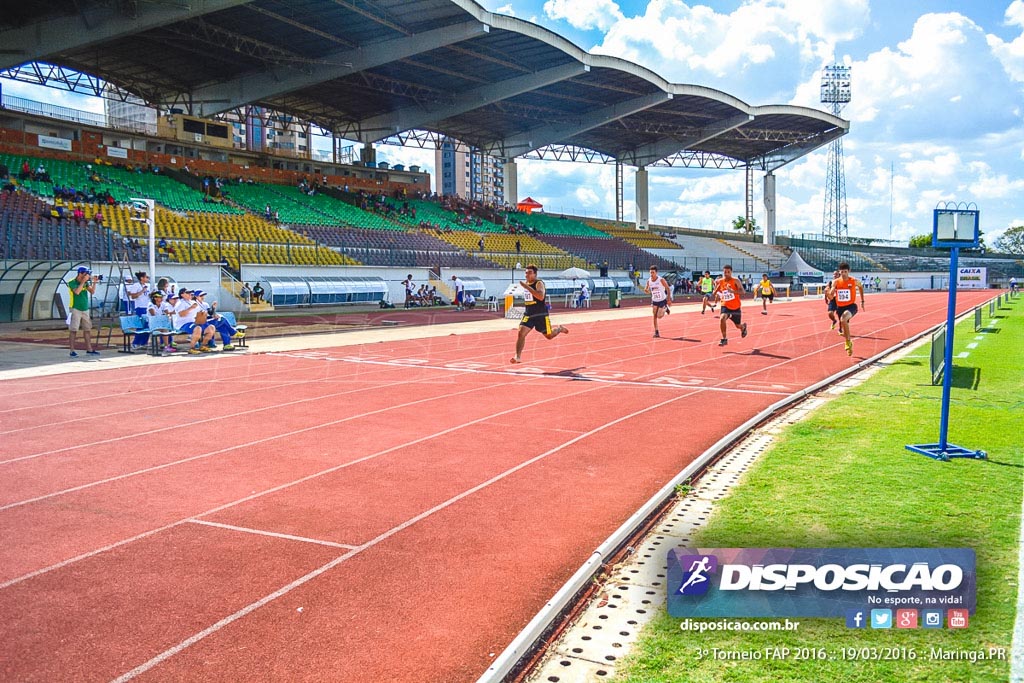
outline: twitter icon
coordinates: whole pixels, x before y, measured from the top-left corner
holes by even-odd
[[[892,611],[889,609],[871,609],[871,627],[875,629],[892,629]]]

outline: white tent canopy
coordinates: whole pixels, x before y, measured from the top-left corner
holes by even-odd
[[[793,251],[789,259],[778,269],[786,275],[795,275],[798,277],[817,278],[824,277],[824,272],[810,265],[801,257],[797,251]]]

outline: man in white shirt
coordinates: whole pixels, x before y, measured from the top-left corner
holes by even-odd
[[[128,307],[129,313],[145,319],[148,314],[147,310],[150,304],[150,290],[148,273],[140,271],[135,273],[135,282],[125,286],[125,295],[129,303]],[[131,346],[135,349],[140,349],[147,346],[149,337],[148,333],[136,333]]]
[[[585,306],[585,302],[589,299],[589,289],[587,283],[585,282],[581,282],[577,300],[576,305],[577,308],[581,308]]]
[[[465,283],[454,274],[451,278],[453,284],[452,285],[456,295],[456,300],[455,302],[459,311],[463,310],[465,291]]]
[[[412,304],[414,297],[415,289],[415,285],[411,274],[408,274],[406,279],[402,283],[405,288],[405,296],[404,307],[409,308]]]
[[[208,345],[212,340],[215,332],[213,325],[205,325],[205,322],[197,324],[197,317],[201,311],[206,318],[206,312],[199,303],[193,299],[191,290],[183,288],[178,292],[180,300],[175,309],[177,329],[186,334],[190,335],[190,342],[188,351],[189,355],[196,355],[202,352],[210,352]]]

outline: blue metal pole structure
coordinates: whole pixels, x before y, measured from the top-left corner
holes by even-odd
[[[941,418],[940,424],[939,445],[940,452],[945,453],[948,447],[948,438],[949,409],[953,371],[953,347],[956,311],[955,311],[958,259],[959,248],[953,247],[951,251],[949,288],[948,296],[946,345],[944,351],[944,369]]]

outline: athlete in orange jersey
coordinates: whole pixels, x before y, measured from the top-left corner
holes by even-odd
[[[724,346],[728,344],[727,333],[727,321],[731,319],[735,326],[741,330],[741,337],[747,337],[747,325],[741,321],[741,309],[740,296],[744,291],[741,282],[732,276],[732,265],[725,265],[723,269],[723,276],[716,281],[714,293],[721,302],[720,320],[721,338],[718,346]]]
[[[856,303],[856,294],[859,289],[861,301],[861,307],[866,310],[863,287],[859,280],[850,276],[850,267],[848,263],[844,262],[839,264],[839,277],[833,281],[832,286],[842,333],[845,338],[845,349],[850,357],[853,353],[853,347],[850,330],[850,321],[858,312],[858,307]]]

